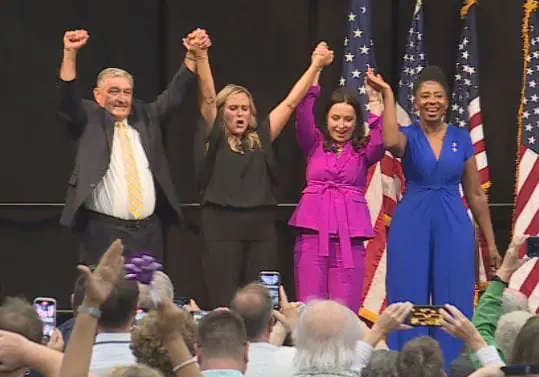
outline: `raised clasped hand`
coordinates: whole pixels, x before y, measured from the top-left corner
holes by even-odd
[[[321,69],[331,64],[334,58],[334,51],[330,50],[326,42],[320,42],[316,47],[312,54],[312,64]]]
[[[211,40],[207,33],[204,29],[197,28],[197,29],[190,33],[187,37],[183,39],[183,44],[186,49],[191,52],[197,56],[204,55],[212,44]]]

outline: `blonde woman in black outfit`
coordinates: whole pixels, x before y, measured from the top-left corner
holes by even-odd
[[[333,54],[324,42],[320,43],[313,52],[311,64],[289,93],[287,97],[264,117],[258,116],[252,95],[246,88],[238,85],[227,85],[216,95],[207,52],[211,43],[204,30],[197,30],[189,35],[184,42],[188,52],[188,59],[195,60],[199,79],[200,103],[202,122],[199,130],[202,135],[198,147],[197,169],[202,198],[201,224],[205,248],[202,258],[204,278],[210,303],[214,307],[228,305],[237,288],[257,279],[260,271],[277,269],[277,245],[274,210],[277,203],[273,189],[275,182],[275,163],[272,150],[272,142],[278,137],[296,108],[323,67],[332,62]]]

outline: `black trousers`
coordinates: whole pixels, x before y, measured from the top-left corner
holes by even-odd
[[[121,239],[124,246],[124,256],[128,256],[134,252],[140,252],[144,251],[151,252],[156,259],[163,261],[163,236],[160,222],[156,215],[153,215],[148,218],[141,220],[124,220],[88,211],[85,211],[86,222],[84,228],[81,233],[80,262],[89,265],[95,265],[114,240]]]
[[[213,206],[206,206],[202,208],[201,223],[205,249],[202,256],[203,275],[211,308],[229,305],[237,289],[258,279],[260,271],[274,271],[277,267],[277,245],[274,214],[273,208],[236,209]]]

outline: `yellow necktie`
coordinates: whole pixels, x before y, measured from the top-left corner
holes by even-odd
[[[119,131],[120,141],[122,149],[123,159],[128,188],[129,206],[129,212],[133,215],[135,219],[140,219],[144,208],[142,193],[142,188],[140,182],[137,165],[133,155],[132,145],[130,139],[127,126],[122,122],[116,122]]]

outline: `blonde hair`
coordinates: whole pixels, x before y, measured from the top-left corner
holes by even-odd
[[[120,68],[108,68],[104,69],[98,74],[97,79],[97,87],[102,87],[105,79],[110,77],[115,78],[113,77],[118,77],[127,78],[130,82],[133,87],[134,85],[134,79],[132,75],[128,72],[127,71]]]
[[[216,96],[216,107],[221,119],[223,118],[224,108],[226,102],[230,96],[241,93],[246,95],[248,97],[251,116],[245,133],[241,136],[232,135],[225,126],[225,130],[227,137],[227,141],[231,150],[237,153],[243,153],[242,143],[242,139],[246,140],[247,148],[248,150],[252,151],[258,148],[262,149],[262,144],[256,130],[258,126],[256,118],[257,112],[252,95],[246,88],[238,85],[230,84],[224,87]]]
[[[131,346],[132,352],[138,362],[143,363],[162,372],[166,376],[174,376],[172,370],[173,366],[166,348],[161,339],[157,326],[157,314],[153,309],[143,318],[131,332],[132,345]],[[195,354],[195,344],[197,340],[197,325],[191,314],[181,308],[183,316],[183,325],[181,331],[182,336],[187,347],[191,354]]]
[[[163,377],[163,375],[160,371],[145,365],[141,364],[134,364],[136,365],[124,366],[119,366],[114,368],[107,373],[106,373],[105,377]]]

